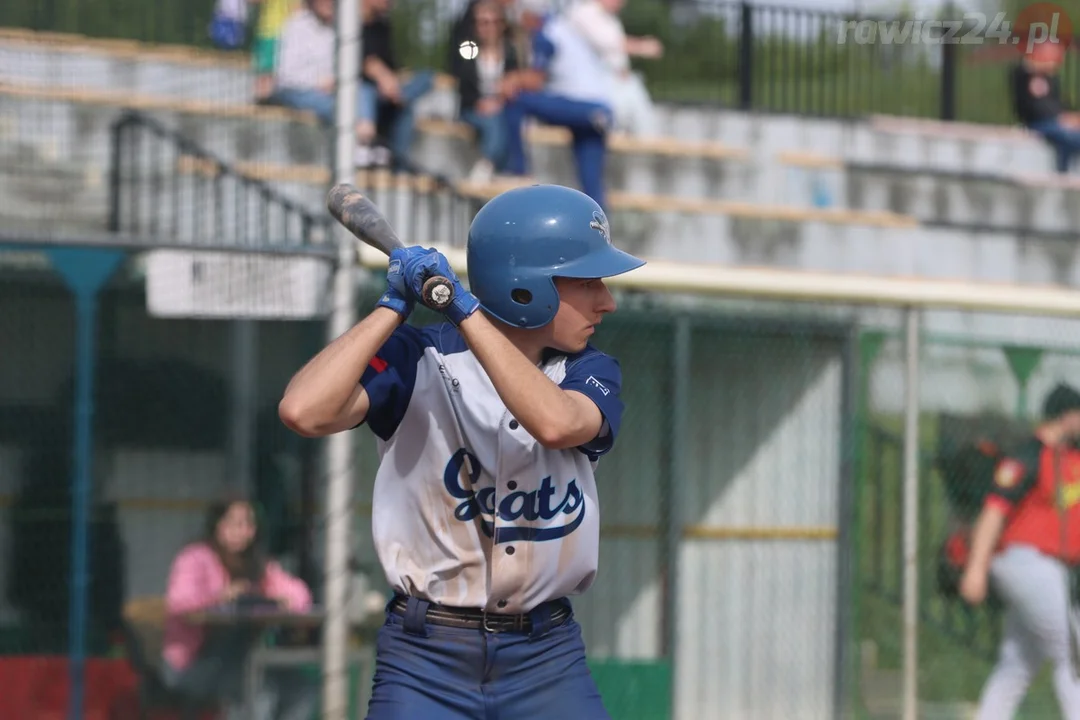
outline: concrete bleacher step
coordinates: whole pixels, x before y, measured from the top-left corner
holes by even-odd
[[[972,174],[952,172],[906,171],[892,167],[849,165],[846,169],[846,192],[844,201],[847,206],[867,210],[885,209],[912,215],[927,223],[956,226],[962,225],[989,229],[1052,233],[1080,233],[1080,181],[1058,181],[1052,176],[1029,177],[1013,174]]]
[[[0,85],[24,85],[61,91],[108,92],[123,96],[177,102],[188,101],[206,108],[217,108],[224,114],[235,113],[237,107],[251,106],[254,102],[254,78],[249,54],[241,52],[225,52],[212,49],[89,38],[77,35],[53,34],[0,28]],[[452,116],[457,106],[452,86],[440,76],[433,91],[418,103],[419,115]]]
[[[53,87],[73,87],[89,89],[119,90],[131,94],[157,94],[174,98],[225,103],[248,103],[252,96],[252,83],[248,58],[241,54],[161,46],[154,47],[126,41],[90,39],[77,36],[57,36],[0,28],[0,82],[16,82]]]
[[[615,191],[611,192],[611,227],[621,247],[644,256],[746,266],[764,266],[894,276],[970,279],[1043,284],[1080,284],[1080,258],[1064,257],[1060,243],[1035,244],[1019,238],[920,228],[908,218],[888,213],[875,214],[833,209],[819,209],[673,197],[659,198]],[[308,178],[292,175],[295,169],[261,165],[238,165],[233,169],[252,178],[282,182],[292,196],[322,203],[330,178],[313,168]],[[391,212],[392,222],[431,201],[431,187],[422,187],[424,181],[389,177],[384,173],[358,174],[360,183],[396,188],[402,209]],[[441,216],[452,228],[458,242],[475,209],[490,196],[517,183],[475,185],[459,182],[456,190],[474,203]],[[180,159],[177,175],[212,175],[213,169],[195,159]],[[431,225],[411,224],[408,236],[423,244]]]
[[[330,166],[332,134],[310,115],[276,107],[244,105],[224,106],[208,102],[182,101],[155,95],[131,96],[117,90],[0,84],[0,114],[13,141],[29,146],[56,146],[61,154],[75,150],[66,141],[75,137],[80,151],[88,144],[104,158],[109,123],[127,108],[149,113],[216,155],[234,161]],[[639,139],[613,134],[606,170],[609,186],[633,192],[738,199],[752,199],[761,168],[750,163],[747,150],[715,141],[667,138]],[[431,118],[419,120],[412,157],[429,171],[462,178],[480,156],[470,129],[461,123]],[[532,125],[525,132],[535,177],[576,187],[577,177],[568,134],[562,129]]]
[[[1049,173],[990,172],[978,173],[890,164],[869,164],[816,153],[780,153],[777,160],[788,168],[788,200],[794,203],[813,203],[815,194],[822,194],[829,203],[864,211],[885,210],[915,217],[922,223],[953,228],[978,228],[986,231],[1056,235],[1080,232],[1080,176]]]
[[[745,150],[718,142],[686,140],[675,141],[669,138],[641,139],[617,135],[612,136],[605,166],[605,177],[608,188],[637,193],[705,198],[748,199],[752,198],[754,167],[747,162],[749,155]],[[419,121],[413,157],[430,171],[452,177],[462,177],[480,157],[469,127],[437,118]],[[568,134],[564,129],[530,124],[525,133],[531,176],[551,182],[578,187],[578,178]]]
[[[870,121],[847,122],[778,115],[765,116],[717,108],[662,105],[656,108],[667,136],[683,140],[719,142],[754,153],[755,162],[766,161],[777,152],[807,150],[836,155],[867,163],[947,168],[967,172],[989,173],[1004,168],[1025,174],[1051,171],[1053,157],[1041,142],[1019,129],[906,118],[872,116]],[[130,96],[153,96],[220,106],[225,113],[251,103],[253,83],[249,55],[212,50],[0,29],[0,84],[21,83],[61,89],[107,90]],[[452,83],[442,75],[436,91],[419,101],[418,116],[452,119],[457,107]],[[774,182],[763,176],[756,189],[767,192]]]
[[[1018,236],[936,231],[913,228],[911,220],[888,213],[850,212],[835,207],[818,209],[762,199],[755,203],[680,192],[677,186],[660,195],[636,192],[632,189],[612,188],[613,224],[622,242],[658,257],[684,257],[737,264],[774,265],[832,270],[1041,282],[1075,283],[1077,261],[1052,242],[1040,248]],[[35,160],[22,163],[29,174],[18,181],[24,183],[50,161],[79,169],[68,174],[73,177],[69,205],[87,208],[88,217],[103,219],[110,154],[109,127],[121,112],[118,105],[0,94],[0,133],[4,133],[5,146]],[[313,123],[297,121],[253,122],[247,117],[153,111],[195,143],[244,171],[272,169],[272,177],[262,177],[290,197],[319,211],[323,204],[326,176],[313,173],[330,136]],[[174,158],[148,157],[165,179],[179,173]]]

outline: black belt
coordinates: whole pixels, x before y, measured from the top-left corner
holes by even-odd
[[[492,613],[476,608],[460,608],[429,603],[425,617],[425,621],[435,625],[467,629],[483,630],[494,633],[505,632],[530,633],[532,629],[532,623],[529,614],[506,614]],[[551,627],[561,626],[570,616],[572,611],[564,604],[556,601],[552,601],[544,604],[550,606],[550,615]],[[390,605],[390,611],[399,616],[405,616],[408,599],[400,595],[396,595]]]

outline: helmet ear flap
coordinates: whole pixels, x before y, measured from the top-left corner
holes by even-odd
[[[512,282],[509,294],[512,317],[506,318],[512,325],[528,329],[541,327],[547,324],[554,318],[559,306],[559,297],[552,278],[548,277],[539,277],[531,281],[522,278],[525,282]]]

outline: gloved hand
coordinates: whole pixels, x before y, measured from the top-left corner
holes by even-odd
[[[432,276],[441,276],[450,281],[454,292],[454,299],[442,312],[453,325],[457,326],[479,308],[479,300],[464,288],[444,255],[433,249],[408,248],[404,251],[402,266],[403,283],[409,298],[414,301],[421,298],[424,282]]]
[[[390,308],[407,319],[415,307],[415,296],[411,295],[406,282],[405,269],[409,261],[425,252],[422,248],[416,247],[395,249],[391,252],[387,272],[387,289],[375,305]]]

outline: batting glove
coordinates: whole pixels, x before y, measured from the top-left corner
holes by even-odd
[[[405,268],[409,259],[413,256],[417,255],[420,248],[399,248],[391,251],[387,274],[387,288],[377,303],[377,306],[386,307],[400,314],[405,318],[409,317],[415,306],[415,296],[410,294],[405,274]]]
[[[478,309],[480,304],[478,299],[471,293],[464,289],[459,279],[454,272],[445,256],[436,251],[432,250],[435,265],[430,274],[446,278],[453,285],[454,299],[442,312],[452,324],[456,327]]]

